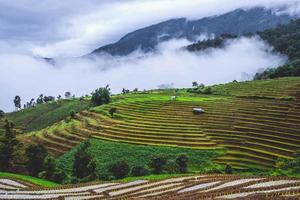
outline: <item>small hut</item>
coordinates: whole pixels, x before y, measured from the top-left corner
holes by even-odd
[[[172,101],[176,101],[177,97],[175,96],[171,96],[170,99]]]
[[[193,108],[193,113],[196,115],[205,113],[205,110],[201,108]]]

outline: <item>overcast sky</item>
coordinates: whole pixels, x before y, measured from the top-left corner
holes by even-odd
[[[250,8],[254,6],[262,6],[276,10],[285,7],[284,12],[298,15],[300,8],[299,0],[0,0],[0,109],[7,111],[13,111],[13,99],[15,95],[20,95],[23,103],[42,94],[56,96],[70,90],[78,96],[88,94],[96,88],[110,84],[113,92],[120,92],[123,87],[129,88],[152,89],[162,84],[177,87],[189,87],[193,80],[207,84],[224,83],[235,79],[242,80],[261,69],[278,66],[286,61],[286,56],[270,53],[272,48],[258,38],[244,39],[233,41],[227,45],[225,49],[206,52],[200,55],[178,50],[189,43],[184,40],[175,40],[159,45],[158,54],[148,55],[138,52],[125,58],[118,58],[102,56],[93,61],[84,59],[71,59],[86,54],[103,45],[117,41],[127,33],[149,25],[173,18],[185,17],[191,19],[197,19],[208,16],[222,14],[238,8]],[[39,57],[56,57],[56,65],[51,65]]]
[[[260,6],[271,7],[275,7],[287,5],[290,12],[299,11],[299,4],[294,4],[300,0],[0,0],[0,41],[20,46],[37,55],[46,57],[67,56],[79,56],[88,53],[97,48],[108,43],[115,42],[126,33],[148,25],[172,18],[186,17],[192,19],[198,19],[206,16],[220,14],[242,7]]]

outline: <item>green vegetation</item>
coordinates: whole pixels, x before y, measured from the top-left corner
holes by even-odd
[[[272,175],[279,176],[287,176],[300,177],[300,151],[297,151],[295,154],[295,158],[291,160],[292,159],[279,159],[276,163],[276,168],[272,171]]]
[[[5,116],[14,123],[16,127],[22,129],[26,132],[38,130],[42,129],[68,117],[71,111],[78,112],[86,109],[90,107],[90,101],[70,100],[61,100],[38,105],[33,108],[26,109],[16,112],[9,113]]]
[[[29,176],[16,174],[12,173],[0,172],[0,178],[9,178],[16,179],[27,182],[31,183],[35,185],[47,187],[54,187],[59,186],[59,184],[49,181],[42,179],[37,178]]]
[[[109,167],[109,170],[116,179],[121,179],[127,176],[130,170],[130,166],[128,164],[126,160],[120,160],[113,164]]]
[[[235,39],[239,37],[237,35],[227,34],[223,34],[218,37],[211,39],[209,39],[192,44],[186,47],[188,51],[192,51],[190,52],[196,51],[200,51],[205,50],[209,48],[224,48],[227,41],[227,40],[231,39]]]
[[[212,86],[212,93],[219,95],[231,95],[235,96],[244,97],[269,98],[273,98],[285,100],[295,100],[295,96],[297,92],[300,81],[300,77],[288,77],[284,78],[275,79],[267,80],[258,80],[254,81],[236,82],[236,81],[229,83],[225,84],[221,84]]]
[[[74,156],[74,160],[72,170],[72,176],[74,177],[72,181],[73,182],[77,182],[90,181],[94,180],[97,176],[95,173],[96,164],[92,156],[87,152],[88,148],[90,148],[90,143],[89,141],[85,141],[82,145],[79,146]]]
[[[271,79],[277,78],[280,77],[287,77],[296,76],[300,76],[300,59],[299,59],[288,62],[287,64],[286,64],[277,68],[272,68],[268,69],[263,72],[259,73],[256,73],[254,80]]]
[[[285,25],[281,25],[273,29],[266,30],[258,33],[261,38],[270,44],[274,47],[274,51],[279,52],[288,56],[289,60],[292,61],[300,58],[300,47],[299,43],[300,33],[300,19],[296,19],[298,20],[292,20],[289,24]]]
[[[14,127],[13,123],[12,123],[7,120],[5,122],[4,129],[5,131],[3,135],[1,133],[0,138],[0,161],[1,165],[0,166],[0,171],[6,171],[10,169],[13,164],[13,160],[17,145],[19,144],[19,142],[16,138],[16,133],[13,128]]]
[[[44,161],[47,156],[47,151],[44,146],[43,146],[39,144],[32,144],[26,148],[25,152],[28,159],[27,158],[26,166],[28,171],[31,176],[38,176],[39,173],[43,171],[44,167]]]
[[[126,182],[130,182],[138,180],[143,180],[156,181],[163,180],[171,178],[182,177],[192,176],[194,174],[157,174],[159,175],[155,174],[150,175],[137,177],[127,177],[123,179],[119,180],[118,181],[126,183]]]
[[[163,155],[169,159],[174,159],[178,155],[183,153],[187,155],[189,159],[188,166],[188,172],[206,172],[217,166],[211,163],[213,159],[223,154],[225,152],[222,150],[196,150],[180,148],[163,147],[155,146],[136,145],[114,142],[106,141],[95,139],[90,139],[91,145],[88,151],[93,158],[95,159],[97,167],[97,174],[103,179],[108,179],[110,175],[109,170],[110,166],[114,164],[119,160],[126,160],[130,167],[139,166],[146,166],[149,162],[152,157],[159,155]],[[78,146],[69,152],[59,158],[59,162],[58,166],[62,169],[71,175],[72,169],[72,164],[74,161],[74,157],[77,150]]]
[[[111,101],[110,94],[110,89],[108,85],[107,86],[103,88],[99,88],[95,90],[96,91],[92,93],[91,101],[92,101],[94,105],[98,106],[100,105],[109,103]]]
[[[129,93],[111,96],[110,103],[94,107],[88,105],[86,110],[78,112],[71,106],[64,119],[42,129],[16,136],[24,145],[33,142],[41,144],[55,157],[63,156],[59,158],[57,163],[50,158],[44,159],[45,171],[38,170],[38,176],[60,182],[63,178],[66,183],[73,182],[82,182],[98,179],[107,180],[129,176],[143,176],[151,174],[169,174],[201,172],[220,173],[230,173],[268,175],[272,173],[271,167],[275,167],[278,159],[290,160],[294,158],[294,154],[299,148],[300,137],[299,132],[300,128],[299,107],[299,76],[278,79],[240,82],[235,81],[231,83],[206,87],[202,84],[193,83],[194,88],[189,90],[180,89],[157,90]],[[91,171],[77,166],[82,163],[86,166],[95,166],[92,179],[74,175],[74,166],[82,171]],[[75,156],[80,159],[74,163],[74,157],[81,143],[90,137],[91,145],[82,154]],[[13,114],[32,112],[36,113],[35,109],[39,110],[41,106],[49,107],[54,102],[39,105]],[[205,112],[198,115],[193,114],[193,108],[202,108]],[[81,103],[74,99],[63,101],[72,104],[72,102]],[[86,160],[94,160],[95,164],[91,165]],[[209,90],[208,94],[204,94],[205,87]],[[4,119],[0,119],[0,125],[4,124]],[[23,161],[27,154],[21,154]],[[66,171],[66,177],[60,171]],[[199,95],[196,90],[202,91]],[[89,103],[82,100],[85,105]],[[60,169],[55,171],[54,167]]]

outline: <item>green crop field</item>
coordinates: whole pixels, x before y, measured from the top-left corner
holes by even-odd
[[[117,161],[126,160],[131,167],[136,166],[144,166],[148,164],[150,160],[153,156],[160,155],[164,156],[169,159],[176,159],[177,156],[183,153],[187,155],[189,159],[189,165],[188,167],[190,172],[205,172],[207,170],[212,168],[212,160],[217,157],[223,155],[224,151],[222,150],[196,150],[181,148],[163,147],[157,146],[137,145],[122,143],[106,141],[95,139],[90,139],[91,146],[88,150],[91,156],[95,158],[97,165],[98,169],[97,170],[99,174],[107,173],[108,166],[116,162]],[[77,147],[65,154],[59,158],[59,167],[63,169],[64,171],[71,172],[72,168],[72,165]]]
[[[273,167],[278,158],[293,159],[295,151],[300,150],[300,104],[299,91],[300,79],[292,77],[281,79],[235,83],[213,86],[214,95],[207,95],[191,94],[182,89],[178,90],[160,90],[122,95],[114,95],[112,103],[83,110],[73,119],[67,119],[60,121],[49,127],[28,133],[20,137],[27,141],[34,141],[45,145],[51,153],[57,156],[62,155],[70,150],[89,137],[96,139],[109,141],[117,144],[124,143],[136,145],[148,145],[198,150],[211,150],[226,149],[226,154],[213,160],[221,164],[230,164],[237,169],[243,169]],[[193,108],[203,108],[206,113],[199,115],[193,115]],[[117,109],[115,116],[111,117],[107,111],[112,107]],[[172,95],[178,96],[176,101],[169,100]]]

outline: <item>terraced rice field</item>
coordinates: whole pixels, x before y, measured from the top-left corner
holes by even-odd
[[[229,95],[245,97],[252,97],[273,98],[282,99],[283,97],[290,96],[295,96],[297,91],[299,91],[299,77],[285,77],[287,78],[282,78],[266,80],[249,81],[241,82],[232,82],[232,83],[216,85],[212,87],[213,94],[225,95]]]
[[[0,179],[0,199],[89,199],[174,199],[188,200],[191,199],[253,199],[265,199],[269,198],[276,199],[296,199],[300,197],[300,179],[283,178],[243,177],[220,175],[193,175],[193,176],[174,178],[158,181],[138,180],[126,183],[112,182],[114,183],[98,183],[61,186],[54,188],[37,187],[21,181],[8,179]]]
[[[179,95],[176,101],[171,101],[169,94],[160,93],[154,94],[135,94],[124,96],[110,104],[94,108],[80,113],[74,121],[68,123],[62,122],[48,129],[31,134],[30,140],[45,144],[52,153],[60,155],[72,148],[85,138],[91,136],[99,139],[137,144],[159,145],[200,149],[206,149],[227,148],[226,156],[219,157],[215,162],[230,164],[236,168],[263,167],[273,167],[278,158],[293,159],[294,152],[300,149],[300,106],[299,85],[289,84],[289,89],[283,91],[278,89],[285,87],[279,84],[274,87],[268,87],[261,89],[265,92],[269,90],[268,96],[272,94],[273,98],[242,98],[231,96],[197,96]],[[108,114],[108,110],[111,106],[117,108],[117,117],[111,118]],[[200,115],[194,115],[192,111],[195,107],[203,108],[206,112]],[[292,95],[296,99],[288,101],[276,98],[282,95]],[[257,91],[256,84],[252,88]],[[282,84],[288,85],[283,80]],[[300,79],[296,82],[300,85]],[[240,87],[242,92],[244,87]]]

